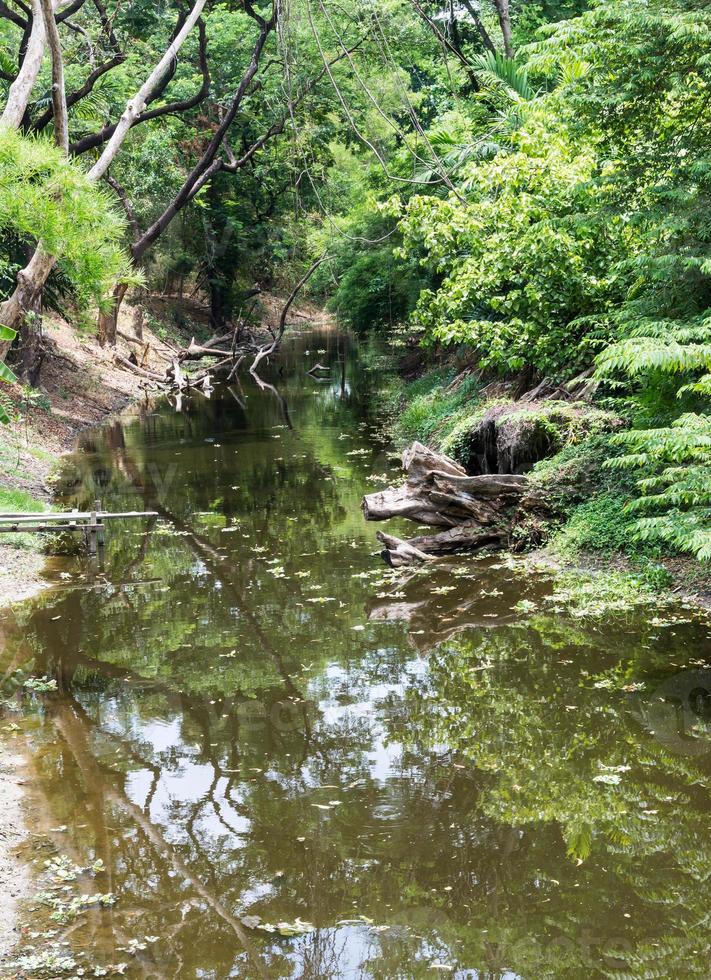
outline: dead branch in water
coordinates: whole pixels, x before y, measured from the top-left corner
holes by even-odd
[[[290,308],[298,294],[320,265],[330,257],[325,254],[313,263],[292,291],[282,309],[280,316],[277,334],[271,343],[260,348],[250,368],[250,373],[255,375],[259,364],[262,360],[275,352],[281,343],[286,327],[286,319]]]
[[[282,308],[276,330],[272,331],[272,340],[266,344],[258,344],[240,320],[231,331],[213,337],[199,345],[193,336],[188,345],[175,352],[164,375],[142,369],[135,363],[117,354],[115,363],[160,385],[173,394],[180,394],[189,389],[200,388],[205,392],[211,390],[213,380],[224,380],[229,384],[234,378],[247,357],[253,358],[249,371],[262,389],[269,387],[258,376],[257,369],[260,363],[278,350],[286,331],[289,311],[299,293],[317,269],[329,256],[325,254],[314,261],[292,290]],[[201,361],[208,358],[216,360],[210,367],[192,374],[183,369],[184,361]],[[330,370],[318,363],[311,372]]]

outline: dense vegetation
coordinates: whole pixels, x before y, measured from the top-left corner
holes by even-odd
[[[577,427],[559,434],[560,466],[571,468],[571,454],[595,471],[598,496],[581,512],[572,494],[562,516],[577,514],[565,540],[610,551],[680,552],[711,559],[711,265],[708,214],[711,201],[710,4],[705,0],[485,0],[442,6],[428,0],[375,0],[350,7],[299,0],[270,8],[239,2],[180,4],[78,2],[0,3],[0,79],[7,95],[0,136],[1,323],[25,334],[25,353],[42,301],[79,321],[99,305],[102,340],[115,336],[115,312],[129,284],[181,298],[188,291],[206,296],[214,329],[240,318],[253,286],[286,288],[320,255],[329,252],[310,287],[356,331],[379,334],[397,349],[421,347],[424,378],[400,394],[400,436],[426,438],[463,457],[467,431],[481,418],[483,391],[496,379],[511,383],[496,396],[509,398],[547,378],[559,385],[590,376],[596,402],[626,425]],[[26,352],[20,366],[34,377]]]

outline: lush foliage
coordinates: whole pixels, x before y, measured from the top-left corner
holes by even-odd
[[[0,254],[0,288],[7,291],[20,264],[24,264],[24,256],[16,244],[31,239],[41,239],[49,252],[58,258],[61,271],[68,280],[77,300],[84,303],[100,300],[118,279],[126,279],[129,274],[127,257],[123,245],[125,222],[108,192],[89,184],[82,168],[68,159],[44,137],[26,137],[6,129],[0,132],[0,241],[8,250]]]
[[[711,20],[708,4],[633,0],[599,2],[554,25],[522,13],[516,25],[521,46],[515,60],[490,51],[475,58],[481,90],[460,104],[460,117],[434,119],[429,133],[454,179],[449,186],[391,196],[386,208],[399,219],[398,261],[418,262],[422,270],[419,295],[408,320],[433,350],[468,348],[484,376],[568,379],[595,366],[601,394],[618,398],[633,428],[617,436],[609,465],[635,473],[639,483],[624,512],[625,533],[706,559],[711,556],[711,424],[707,407],[711,388],[711,280],[708,215],[711,205],[711,118],[707,110],[711,71],[708,55]],[[417,396],[407,413],[422,412],[425,403]]]

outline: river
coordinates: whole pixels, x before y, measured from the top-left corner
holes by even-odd
[[[103,564],[67,557],[50,565],[54,588],[22,607],[5,630],[5,680],[44,676],[57,680],[57,692],[23,694],[24,714],[14,722],[30,752],[33,811],[56,850],[82,865],[100,859],[104,868],[80,890],[113,893],[116,903],[84,915],[69,941],[101,963],[127,961],[127,976],[177,978],[351,978],[486,977],[709,976],[711,884],[711,648],[708,625],[684,607],[581,617],[555,597],[553,580],[500,557],[455,557],[424,576],[392,575],[379,559],[374,526],[363,522],[359,500],[399,474],[378,422],[373,373],[364,368],[349,337],[330,332],[291,339],[264,391],[250,382],[174,406],[153,401],[86,435],[63,469],[59,502],[83,507],[100,497],[108,510],[155,509],[160,518],[110,526]],[[332,368],[319,381],[304,372],[316,359]]]

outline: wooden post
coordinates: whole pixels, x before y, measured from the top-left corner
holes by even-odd
[[[103,521],[97,518],[97,540],[98,548],[103,552],[105,544],[105,527]],[[102,509],[101,504],[101,500],[96,500],[95,504],[97,512],[101,512]]]
[[[98,508],[90,512],[90,520],[88,526],[88,548],[90,556],[95,556],[97,553],[97,528],[98,526],[97,517]]]

